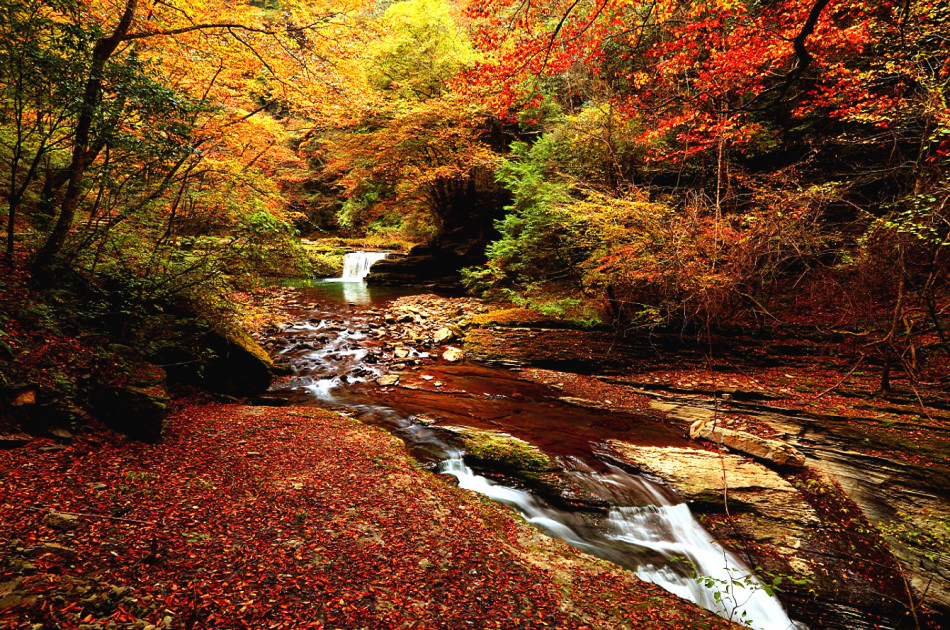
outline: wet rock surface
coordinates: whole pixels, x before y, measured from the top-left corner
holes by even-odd
[[[744,399],[719,402],[699,396],[652,394],[660,397],[649,405],[668,414],[676,421],[709,424],[715,415],[741,412],[772,430],[774,434],[804,457],[805,465],[838,484],[872,524],[880,528],[897,556],[905,565],[906,576],[917,593],[925,594],[930,606],[950,612],[950,557],[920,544],[924,540],[938,541],[947,534],[934,515],[950,513],[950,492],[945,470],[934,466],[861,451],[863,440],[844,434],[853,418],[815,413],[800,409],[788,409]]]
[[[808,477],[785,477],[761,464],[738,455],[694,449],[640,447],[614,440],[606,444],[606,454],[624,467],[640,471],[668,485],[702,514],[702,521],[713,535],[727,547],[738,550],[750,565],[757,567],[760,575],[778,577],[784,584],[785,600],[793,616],[818,621],[818,627],[842,629],[877,627],[867,613],[878,609],[883,589],[900,589],[899,579],[890,556],[878,547],[866,521],[857,518],[849,526],[870,532],[842,545],[839,529],[841,517],[854,518],[843,504],[813,506],[815,495],[803,493],[799,486],[829,492],[824,482]],[[891,617],[902,615],[899,605],[884,615]],[[868,545],[865,550],[851,547],[863,543]]]
[[[435,289],[461,289],[459,270],[466,265],[465,259],[457,254],[422,246],[415,246],[405,255],[392,256],[375,264],[366,279],[369,284],[380,286],[414,286]]]
[[[615,440],[607,441],[608,453],[624,465],[636,469],[660,480],[675,490],[685,499],[698,505],[703,511],[750,512],[783,522],[806,526],[818,524],[817,515],[788,481],[764,466],[740,456],[696,449],[641,447]]]
[[[632,361],[625,349],[629,344],[608,332],[575,330],[510,327],[481,327],[467,332],[465,339],[465,352],[471,359],[493,365],[512,367],[532,366],[545,368],[591,372],[620,368],[631,365]]]

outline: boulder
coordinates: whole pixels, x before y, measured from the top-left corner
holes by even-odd
[[[204,384],[210,391],[238,396],[246,396],[261,393],[267,390],[272,382],[274,364],[264,349],[243,330],[233,327],[228,329],[215,329],[208,332],[205,338],[208,348],[213,351],[213,356],[205,362],[203,378]]]
[[[165,373],[161,368],[127,356],[125,360],[126,373],[90,385],[88,396],[89,412],[109,427],[134,439],[153,442],[159,440],[162,434],[169,398],[165,388]]]
[[[451,426],[449,427],[438,427],[438,430],[450,433],[460,441],[465,451],[465,460],[489,469],[515,474],[538,473],[554,470],[553,461],[539,448],[525,441],[500,431]]]
[[[237,327],[210,327],[194,323],[203,317],[197,313],[183,310],[180,320],[168,323],[168,327],[153,332],[159,338],[147,357],[150,361],[165,368],[169,382],[200,388],[213,393],[241,397],[253,396],[262,393],[268,389],[276,372],[286,372],[286,367],[276,367],[266,351],[244,331]]]
[[[714,420],[705,419],[694,422],[690,428],[690,438],[695,439],[700,439],[723,445],[734,451],[781,466],[787,466],[799,468],[805,466],[805,455],[790,445],[782,441],[760,437],[749,433],[724,427]]]
[[[381,376],[376,379],[376,383],[381,386],[391,386],[395,385],[399,382],[400,378],[398,375],[391,374],[387,375]]]
[[[463,350],[453,347],[449,347],[442,353],[442,359],[449,362],[456,362],[461,361],[464,356]]]
[[[542,450],[526,441],[500,431],[452,426],[445,427],[435,426],[435,430],[450,433],[460,442],[465,451],[464,458],[467,463],[489,476],[502,476],[505,483],[529,488],[547,501],[561,509],[606,514],[610,507],[607,501],[581,485]],[[430,424],[420,419],[419,423]]]
[[[434,333],[432,338],[434,343],[441,344],[451,340],[455,337],[455,333],[451,329],[447,327],[440,328]]]

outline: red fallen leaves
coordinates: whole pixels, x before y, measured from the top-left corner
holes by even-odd
[[[351,420],[311,408],[273,408],[188,404],[175,408],[168,437],[163,444],[147,445],[109,437],[78,442],[58,451],[39,441],[19,450],[0,452],[0,546],[0,580],[13,605],[0,611],[0,627],[22,627],[35,622],[58,628],[141,626],[143,622],[162,628],[495,628],[724,627],[726,623],[612,567],[585,559],[527,531],[505,512],[412,467],[395,438]],[[54,530],[44,517],[49,507],[64,512],[103,515],[82,517],[78,529]]]

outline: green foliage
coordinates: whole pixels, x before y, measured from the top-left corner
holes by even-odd
[[[934,514],[928,510],[924,509],[918,514],[911,515],[901,511],[897,512],[892,520],[879,523],[878,528],[883,535],[896,540],[913,551],[926,561],[923,569],[927,571],[937,570],[941,559],[950,555],[950,516]]]
[[[337,214],[337,224],[349,234],[383,235],[421,243],[430,241],[445,228],[446,218],[479,211],[483,199],[498,191],[490,172],[494,156],[488,142],[494,121],[480,104],[456,90],[458,78],[478,60],[455,6],[443,0],[408,0],[391,4],[377,22],[381,36],[367,48],[363,63],[369,105],[348,123],[305,144],[304,150],[314,152],[312,161],[322,164],[324,177],[335,185],[344,199]]]
[[[611,183],[623,179],[626,164],[641,158],[643,148],[622,139],[630,134],[607,123],[608,112],[586,107],[578,115],[565,117],[531,146],[520,142],[512,145],[512,157],[500,163],[497,176],[514,196],[506,217],[497,224],[501,237],[488,247],[488,266],[466,270],[462,279],[470,290],[546,309],[552,314],[579,322],[607,321],[620,328],[649,328],[672,325],[706,327],[722,324],[748,309],[764,311],[762,292],[772,281],[817,258],[824,247],[824,238],[814,218],[831,191],[810,189],[796,191],[770,190],[760,195],[760,208],[726,214],[711,200],[693,194],[678,206],[669,199],[654,202],[644,189],[613,190]],[[608,129],[607,138],[592,133],[592,129]],[[614,178],[601,175],[608,168],[616,169]]]
[[[544,289],[562,287],[578,288],[577,277],[571,273],[583,259],[583,253],[574,249],[568,241],[568,217],[562,209],[569,202],[568,185],[549,181],[546,160],[553,147],[552,143],[541,141],[530,147],[522,142],[512,146],[513,158],[502,160],[497,169],[497,178],[513,193],[513,203],[505,208],[508,214],[495,225],[502,236],[489,246],[487,252],[490,263],[486,270],[467,270],[465,279],[471,289],[497,284]]]

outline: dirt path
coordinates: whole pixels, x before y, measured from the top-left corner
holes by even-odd
[[[63,446],[42,440],[0,454],[0,627],[33,629],[162,628],[710,628],[727,625],[716,617],[605,563],[586,557],[520,523],[506,510],[453,487],[414,466],[397,439],[348,418],[309,407],[278,408],[194,403],[176,405],[163,443],[148,445],[111,437],[85,438]],[[49,516],[50,509],[82,517]]]

